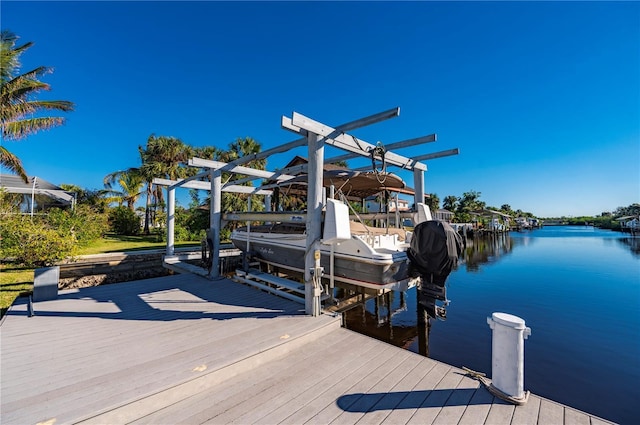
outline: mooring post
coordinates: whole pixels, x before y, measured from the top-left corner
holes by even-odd
[[[212,266],[208,277],[212,279],[217,279],[220,277],[219,270],[219,258],[220,238],[221,216],[221,190],[222,186],[221,181],[221,171],[212,169],[210,172],[211,184],[210,215],[210,232],[209,236],[212,240],[213,248],[211,253],[212,259]]]
[[[175,226],[175,188],[171,188],[173,189],[168,189],[167,200],[167,239],[166,256],[173,256],[175,252],[174,232]]]
[[[524,385],[524,341],[531,333],[531,329],[525,326],[525,321],[517,316],[505,313],[494,312],[491,317],[487,317],[487,322],[492,330],[492,382],[493,386],[508,395],[517,399],[525,398]]]
[[[306,229],[307,233],[306,237],[305,274],[305,313],[312,316],[319,316],[321,311],[320,306],[321,287],[317,286],[312,275],[312,269],[317,272],[315,256],[316,247],[321,238],[322,203],[323,183],[324,139],[320,138],[315,134],[310,132],[307,134],[308,146],[308,184],[307,207]],[[319,276],[316,277],[320,283]]]

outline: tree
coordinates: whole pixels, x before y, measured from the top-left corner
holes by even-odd
[[[430,193],[428,198],[426,199],[426,203],[429,207],[430,209],[433,213],[437,212],[439,208],[440,202],[438,195],[434,193]]]
[[[616,217],[640,215],[640,204],[638,203],[634,203],[626,207],[619,207],[615,210],[614,215]]]
[[[107,211],[108,207],[108,200],[105,198],[106,190],[95,190],[85,189],[73,184],[61,184],[60,187],[67,192],[71,192],[74,193],[76,205],[85,205],[93,208],[96,212],[103,213]]]
[[[19,140],[37,132],[61,125],[66,121],[63,117],[35,116],[45,111],[53,110],[65,112],[73,111],[74,105],[70,101],[54,100],[35,100],[36,95],[45,90],[50,90],[50,86],[38,79],[44,75],[53,72],[52,68],[41,66],[20,75],[20,55],[34,45],[31,41],[20,46],[16,46],[18,38],[14,33],[4,30],[0,35],[0,123],[3,140]],[[7,150],[5,146],[0,146],[0,165],[17,174],[27,183],[28,177],[19,158]]]
[[[111,173],[104,178],[103,182],[108,194],[111,198],[107,199],[111,202],[117,202],[121,205],[126,202],[128,208],[133,212],[135,208],[135,204],[142,194],[142,190],[145,183],[143,177],[136,168],[132,168],[124,171],[118,171]],[[121,191],[113,190],[113,186],[116,182],[122,190]]]
[[[229,144],[228,150],[224,151],[218,151],[218,160],[224,162],[231,162],[237,159],[250,155],[259,153],[261,150],[261,144],[256,140],[250,137],[238,138]],[[235,193],[226,192],[222,194],[221,203],[221,207],[222,211],[246,211],[248,208],[248,196]],[[264,170],[266,166],[266,158],[261,158],[247,162],[244,166],[260,170]],[[251,196],[252,202],[252,210],[257,211],[261,209],[262,204],[257,196]],[[223,172],[223,181],[230,180],[234,180],[235,178]],[[230,222],[227,227],[232,229],[239,224],[236,222]],[[243,185],[252,186],[252,182],[247,182]]]
[[[458,207],[456,211],[456,219],[460,222],[467,222],[471,221],[471,213],[475,212],[479,212],[485,208],[486,203],[480,200],[481,192],[473,191],[468,191],[470,192],[465,192],[459,200]]]
[[[162,188],[153,184],[153,178],[167,178],[173,180],[186,177],[191,173],[186,166],[188,161],[193,155],[193,148],[187,145],[178,138],[162,136],[157,137],[153,134],[148,137],[146,147],[138,146],[142,164],[137,170],[146,184],[147,188],[146,193],[146,202],[144,232],[146,234],[150,234],[150,226],[154,213],[154,207],[163,203]]]
[[[444,197],[443,206],[443,208],[451,212],[455,212],[457,208],[458,202],[458,197],[451,195]]]

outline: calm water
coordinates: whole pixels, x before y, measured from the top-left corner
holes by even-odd
[[[521,317],[532,330],[532,335],[525,342],[525,390],[622,424],[640,423],[640,412],[636,405],[640,399],[640,238],[631,239],[625,234],[586,227],[563,226],[546,228],[522,233],[516,232],[476,243],[467,249],[466,262],[451,274],[448,280],[448,298],[452,301],[447,310],[447,321],[433,321],[430,333],[417,328],[418,315],[415,288],[403,294],[394,293],[385,298],[371,301],[346,313],[347,327],[423,354],[452,365],[491,373],[491,331],[485,319],[493,312],[506,312]]]

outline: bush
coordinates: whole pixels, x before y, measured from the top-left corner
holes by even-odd
[[[0,236],[2,240],[0,247],[0,255],[5,259],[9,258],[28,267],[36,267],[49,266],[74,254],[76,246],[76,238],[71,234],[62,234],[52,227],[45,217],[38,216],[34,217],[20,214],[14,214],[2,216],[2,222],[0,226]]]
[[[124,235],[138,235],[141,230],[141,225],[140,218],[135,213],[135,212],[126,207],[120,206],[111,210],[109,214],[109,224],[111,231],[117,234]]]
[[[60,234],[72,236],[77,241],[80,246],[84,246],[91,242],[100,238],[108,230],[107,215],[103,213],[99,213],[87,205],[77,205],[73,211],[69,210],[52,209],[48,213],[47,217],[51,226],[57,230]]]

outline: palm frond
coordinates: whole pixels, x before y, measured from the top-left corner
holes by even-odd
[[[57,126],[64,124],[65,119],[61,117],[39,117],[30,119],[14,121],[2,124],[2,134],[5,139],[14,140],[19,140],[31,134]]]
[[[25,171],[19,158],[7,150],[4,146],[0,146],[0,164],[4,167],[18,175],[23,179],[25,183],[29,183],[28,177]]]

